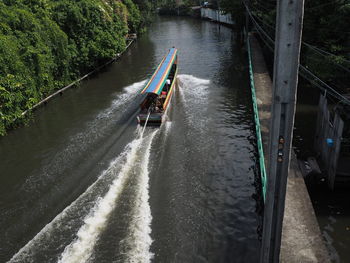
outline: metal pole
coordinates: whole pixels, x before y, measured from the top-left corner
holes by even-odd
[[[245,24],[245,28],[247,36],[248,38],[248,34],[249,30],[250,19],[247,9],[245,9],[245,20],[246,18]],[[246,0],[246,2],[245,2],[247,7],[250,8],[250,0]]]
[[[272,109],[272,117],[271,122],[269,147],[270,157],[269,164],[267,193],[264,214],[263,232],[261,256],[261,262],[266,263],[274,263],[279,262],[282,228],[285,200],[286,188],[289,166],[296,100],[296,96],[302,28],[304,0],[277,0],[276,37],[274,63]]]
[[[217,10],[218,14],[218,18],[219,30],[220,32],[220,25],[221,27],[220,22],[220,5],[219,0],[217,2],[218,12]]]

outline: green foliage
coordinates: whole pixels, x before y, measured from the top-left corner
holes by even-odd
[[[190,7],[199,5],[199,2],[196,0],[159,0],[158,2],[158,6],[160,7],[157,14],[164,15],[188,16],[191,15],[192,11]]]
[[[218,0],[219,5],[222,10],[226,13],[230,13],[237,26],[237,30],[239,31],[243,30],[243,29],[245,22],[245,8],[242,0]]]
[[[350,23],[350,4],[349,0],[337,0],[333,1],[325,0],[306,0],[304,8],[303,35],[303,42],[307,43],[322,49],[321,51],[304,44],[302,46],[301,59],[301,63],[330,85],[337,88],[339,92],[348,92],[348,84],[350,80],[350,61],[349,51],[350,37],[349,33]],[[252,0],[248,2],[252,13],[261,27],[271,38],[275,38],[276,0],[267,0],[263,2],[260,0]],[[238,32],[243,29],[245,22],[245,10],[241,0],[220,0],[219,3],[221,8],[225,11],[231,13],[236,23]]]
[[[69,45],[72,55],[71,59],[72,71],[75,76],[81,72],[85,72],[113,57],[125,47],[125,36],[128,31],[127,22],[125,18],[127,18],[127,9],[120,2],[116,2],[111,5],[102,4],[92,0],[76,1],[63,0],[52,3],[51,9],[53,14],[52,18],[69,37]]]
[[[158,0],[158,5],[159,7],[174,8],[180,6],[186,7],[197,6],[199,5],[199,1],[197,0]]]
[[[350,40],[349,30],[350,26],[350,4],[348,0],[338,0],[334,1],[318,0],[305,2],[303,37],[303,41],[318,47],[334,55],[331,55],[323,52],[306,46],[302,48],[302,58],[301,62],[322,79],[332,86],[338,88],[338,91],[342,93],[348,92],[348,84],[350,80],[349,46]]]
[[[138,7],[141,13],[141,26],[143,27],[147,24],[151,22],[153,14],[153,10],[160,5],[159,4],[157,1],[151,0],[133,0],[133,1]]]
[[[129,30],[133,33],[137,32],[141,24],[141,15],[139,10],[137,6],[130,0],[123,0],[123,2],[127,8],[129,13],[128,20]]]
[[[128,32],[137,32],[141,27],[142,19],[139,7],[130,0],[41,0],[1,0],[0,5],[0,135],[4,134],[7,129],[11,128],[14,122],[23,119],[21,113],[30,108],[53,91],[62,87],[81,75],[112,58],[126,47],[125,38]]]
[[[163,8],[167,8],[171,9],[176,8],[176,1],[174,0],[163,0],[162,2],[161,0],[159,6]]]

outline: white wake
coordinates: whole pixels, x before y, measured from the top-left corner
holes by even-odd
[[[135,263],[149,263],[153,257],[153,254],[150,249],[152,243],[151,234],[151,223],[152,219],[151,210],[149,203],[149,173],[150,153],[152,141],[158,130],[152,132],[147,143],[146,150],[143,158],[140,164],[140,174],[137,182],[138,187],[134,204],[134,208],[132,220],[129,229],[129,233],[125,240],[121,241],[127,249],[126,254],[127,258],[126,262]]]
[[[138,95],[140,90],[145,86],[147,80],[142,80],[144,81],[137,82],[124,88],[122,93],[120,94],[116,94],[116,98],[114,99],[109,107],[99,114],[97,115],[97,119],[101,119],[110,117],[118,109],[120,110],[121,106],[122,106],[128,103],[132,100]]]
[[[126,158],[126,162],[123,166],[118,176],[113,182],[109,190],[105,196],[97,202],[91,213],[85,218],[83,226],[79,230],[76,239],[66,247],[58,262],[63,263],[71,263],[86,262],[91,256],[94,250],[94,246],[100,234],[104,231],[110,214],[116,206],[126,183],[133,169],[135,169],[135,165],[139,165],[139,172],[138,187],[136,195],[134,210],[134,215],[131,222],[128,237],[128,242],[133,243],[130,247],[130,251],[125,251],[128,257],[130,262],[149,262],[152,257],[150,250],[150,246],[152,242],[150,235],[151,231],[150,225],[152,220],[150,208],[148,201],[149,197],[148,190],[148,180],[149,176],[148,167],[151,145],[154,136],[157,131],[154,131],[151,135],[144,138],[135,139],[130,145]],[[139,161],[141,146],[145,143],[147,144],[146,152],[142,157],[141,162]]]

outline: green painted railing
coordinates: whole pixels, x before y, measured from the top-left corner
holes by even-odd
[[[252,65],[251,56],[251,50],[250,45],[249,36],[247,36],[247,44],[249,63],[249,68],[250,82],[252,98],[253,103],[254,115],[257,140],[259,159],[260,172],[262,188],[262,192],[264,201],[265,201],[266,195],[267,179],[267,175],[265,165],[265,161],[263,147],[261,133],[260,123],[256,96],[254,81],[253,69]]]

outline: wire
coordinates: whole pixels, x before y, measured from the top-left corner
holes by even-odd
[[[275,32],[275,27],[262,19],[262,18],[256,15],[252,14],[254,17],[267,27],[274,32]]]
[[[306,46],[319,54],[325,57],[330,56],[335,57],[339,57],[339,55],[336,55],[324,50],[320,48],[307,43],[303,41],[302,40],[302,44]],[[271,29],[274,33],[275,29],[274,24],[271,24],[262,19],[258,14],[253,14],[256,19],[258,20],[267,27]],[[349,73],[350,73],[350,69],[342,65],[335,62],[336,61],[331,61],[333,64]],[[350,66],[350,60],[348,60],[342,56],[341,57],[343,62],[348,63]],[[251,11],[257,11],[263,13],[262,11],[257,8],[253,6],[251,6],[255,9]],[[260,2],[257,1],[258,4],[261,5]],[[264,7],[265,9],[266,11],[266,7]]]
[[[313,73],[304,66],[300,64],[299,67],[299,74],[315,86],[341,101],[348,105],[350,105],[350,100],[339,93],[333,88],[326,83]],[[247,11],[247,12],[255,26],[259,34],[267,47],[273,52],[273,47],[275,43],[274,39],[272,39],[264,29],[259,25],[251,11],[245,2],[244,0],[243,3]],[[270,43],[267,43],[262,36],[263,35],[264,35]],[[308,78],[311,76],[312,79]]]
[[[320,4],[321,5],[311,7],[306,9],[307,10],[309,11],[317,8],[327,6],[333,4],[337,4],[337,1],[329,1],[331,2]],[[342,4],[345,5],[345,2]]]
[[[259,24],[255,19],[254,16],[246,5],[245,2],[244,4],[246,8],[248,13],[256,27],[257,27],[258,31],[262,31],[260,32],[265,35],[268,40],[274,45],[274,41],[266,32]]]
[[[274,0],[272,4],[271,2],[264,0],[266,1],[259,0],[255,0],[254,3],[260,3],[258,4],[265,6],[263,7],[270,6],[271,8],[275,8],[276,7],[276,3]]]
[[[299,73],[302,73],[301,75],[308,80],[313,84],[323,90],[328,92],[329,94],[348,105],[350,105],[350,100],[344,96],[342,95],[326,83],[309,70],[304,66],[300,64],[299,67]],[[303,75],[304,72],[313,78],[313,80],[311,80],[304,75],[306,74]]]
[[[336,72],[340,73],[341,74],[348,75],[344,72],[350,73],[350,69],[347,68],[342,66],[342,65],[337,64],[335,61],[331,60],[326,60],[322,57],[316,57],[309,55],[304,57],[306,58],[306,61],[312,61],[317,64],[321,63],[325,64],[322,66],[327,67],[329,66],[330,68],[336,70]],[[333,66],[330,64],[332,64],[339,67],[339,69],[334,67],[330,67]],[[348,85],[348,83],[345,83],[345,85]],[[306,64],[307,65],[309,63],[306,63]]]
[[[258,1],[255,2],[250,5],[253,6],[257,5],[263,9],[264,11],[271,12],[275,6],[271,7],[271,9],[267,7],[262,3]]]
[[[312,85],[318,88],[319,90],[324,92],[326,96],[328,93],[328,99],[335,104],[338,103],[343,103],[347,105],[349,105],[349,104],[345,99],[345,101],[341,98],[337,96],[338,95],[334,93],[316,82],[315,81],[315,80],[311,78],[305,73],[301,71],[299,71],[299,75],[306,80]]]
[[[339,56],[328,52],[317,47],[309,44],[303,41],[302,43],[311,49],[324,56],[330,56],[339,57]],[[343,61],[350,64],[350,60],[348,60],[342,57]],[[344,69],[348,70],[347,68]]]
[[[256,27],[261,39],[262,39],[265,45],[269,48],[271,52],[274,52],[274,42],[266,32],[257,24],[255,20],[252,20],[255,26]],[[265,36],[270,42],[266,41],[264,37]]]

